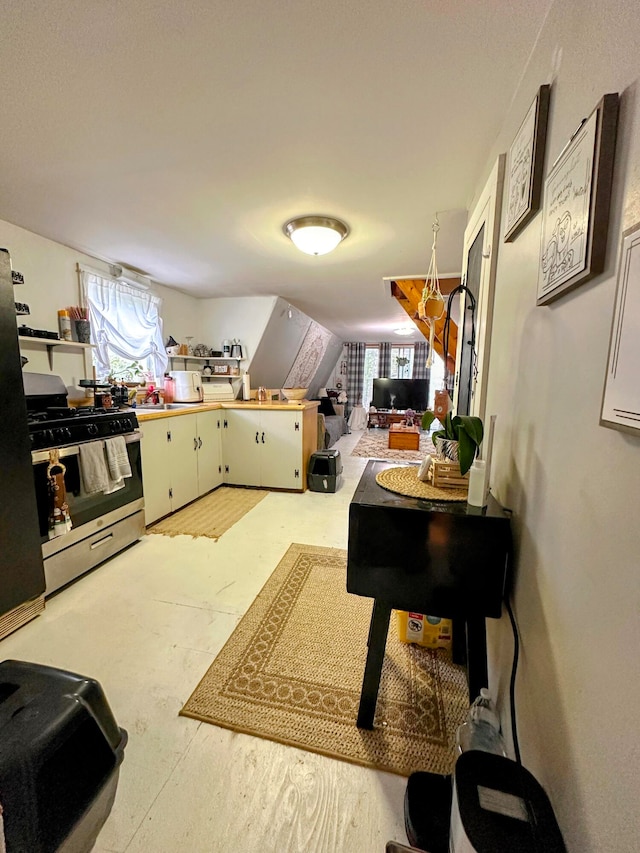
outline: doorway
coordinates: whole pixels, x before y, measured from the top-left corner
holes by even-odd
[[[462,283],[471,291],[475,300],[475,310],[471,297],[464,291],[460,296],[461,332],[458,336],[454,393],[454,411],[458,414],[472,414],[485,419],[486,389],[489,363],[494,290],[499,240],[500,218],[505,164],[505,155],[501,154],[498,159],[471,215],[466,229],[464,238]]]

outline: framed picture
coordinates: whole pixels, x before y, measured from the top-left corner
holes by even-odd
[[[540,208],[550,94],[550,85],[546,84],[541,86],[523,121],[509,150],[507,169],[507,208],[504,241],[508,242],[513,240]]]
[[[606,94],[588,118],[584,120],[566,145],[550,171],[545,183],[540,258],[538,276],[537,305],[546,305],[604,270],[618,113],[618,94]]]
[[[601,425],[619,429],[636,434],[640,433],[640,385],[638,381],[638,365],[640,361],[640,337],[638,333],[638,318],[640,314],[640,222],[632,228],[624,232],[623,236],[607,368],[600,421]]]

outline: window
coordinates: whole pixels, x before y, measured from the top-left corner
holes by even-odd
[[[91,341],[94,345],[93,358],[98,380],[103,381],[110,375],[125,381],[137,381],[142,378],[162,377],[167,365],[167,359],[162,336],[162,320],[159,312],[161,299],[144,289],[82,270],[81,279],[84,302],[88,307],[91,326]]]
[[[365,352],[364,375],[363,379],[362,400],[362,405],[367,409],[370,407],[373,394],[373,379],[379,376],[379,346],[367,346]]]
[[[414,346],[391,346],[391,355],[390,378],[401,379],[408,379],[413,377]]]

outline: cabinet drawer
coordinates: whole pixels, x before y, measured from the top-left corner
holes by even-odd
[[[89,536],[80,542],[76,542],[73,546],[59,551],[44,561],[46,586],[45,595],[50,594],[78,576],[79,572],[91,569],[139,539],[145,532],[144,510],[140,510],[126,518]]]

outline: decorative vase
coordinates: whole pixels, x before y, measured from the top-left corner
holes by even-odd
[[[440,437],[436,437],[434,443],[436,450],[437,456],[442,459],[447,459],[451,461],[458,462],[459,460],[459,442],[455,440],[452,440]]]
[[[75,320],[75,328],[78,342],[87,344],[90,343],[90,322],[86,319]]]

